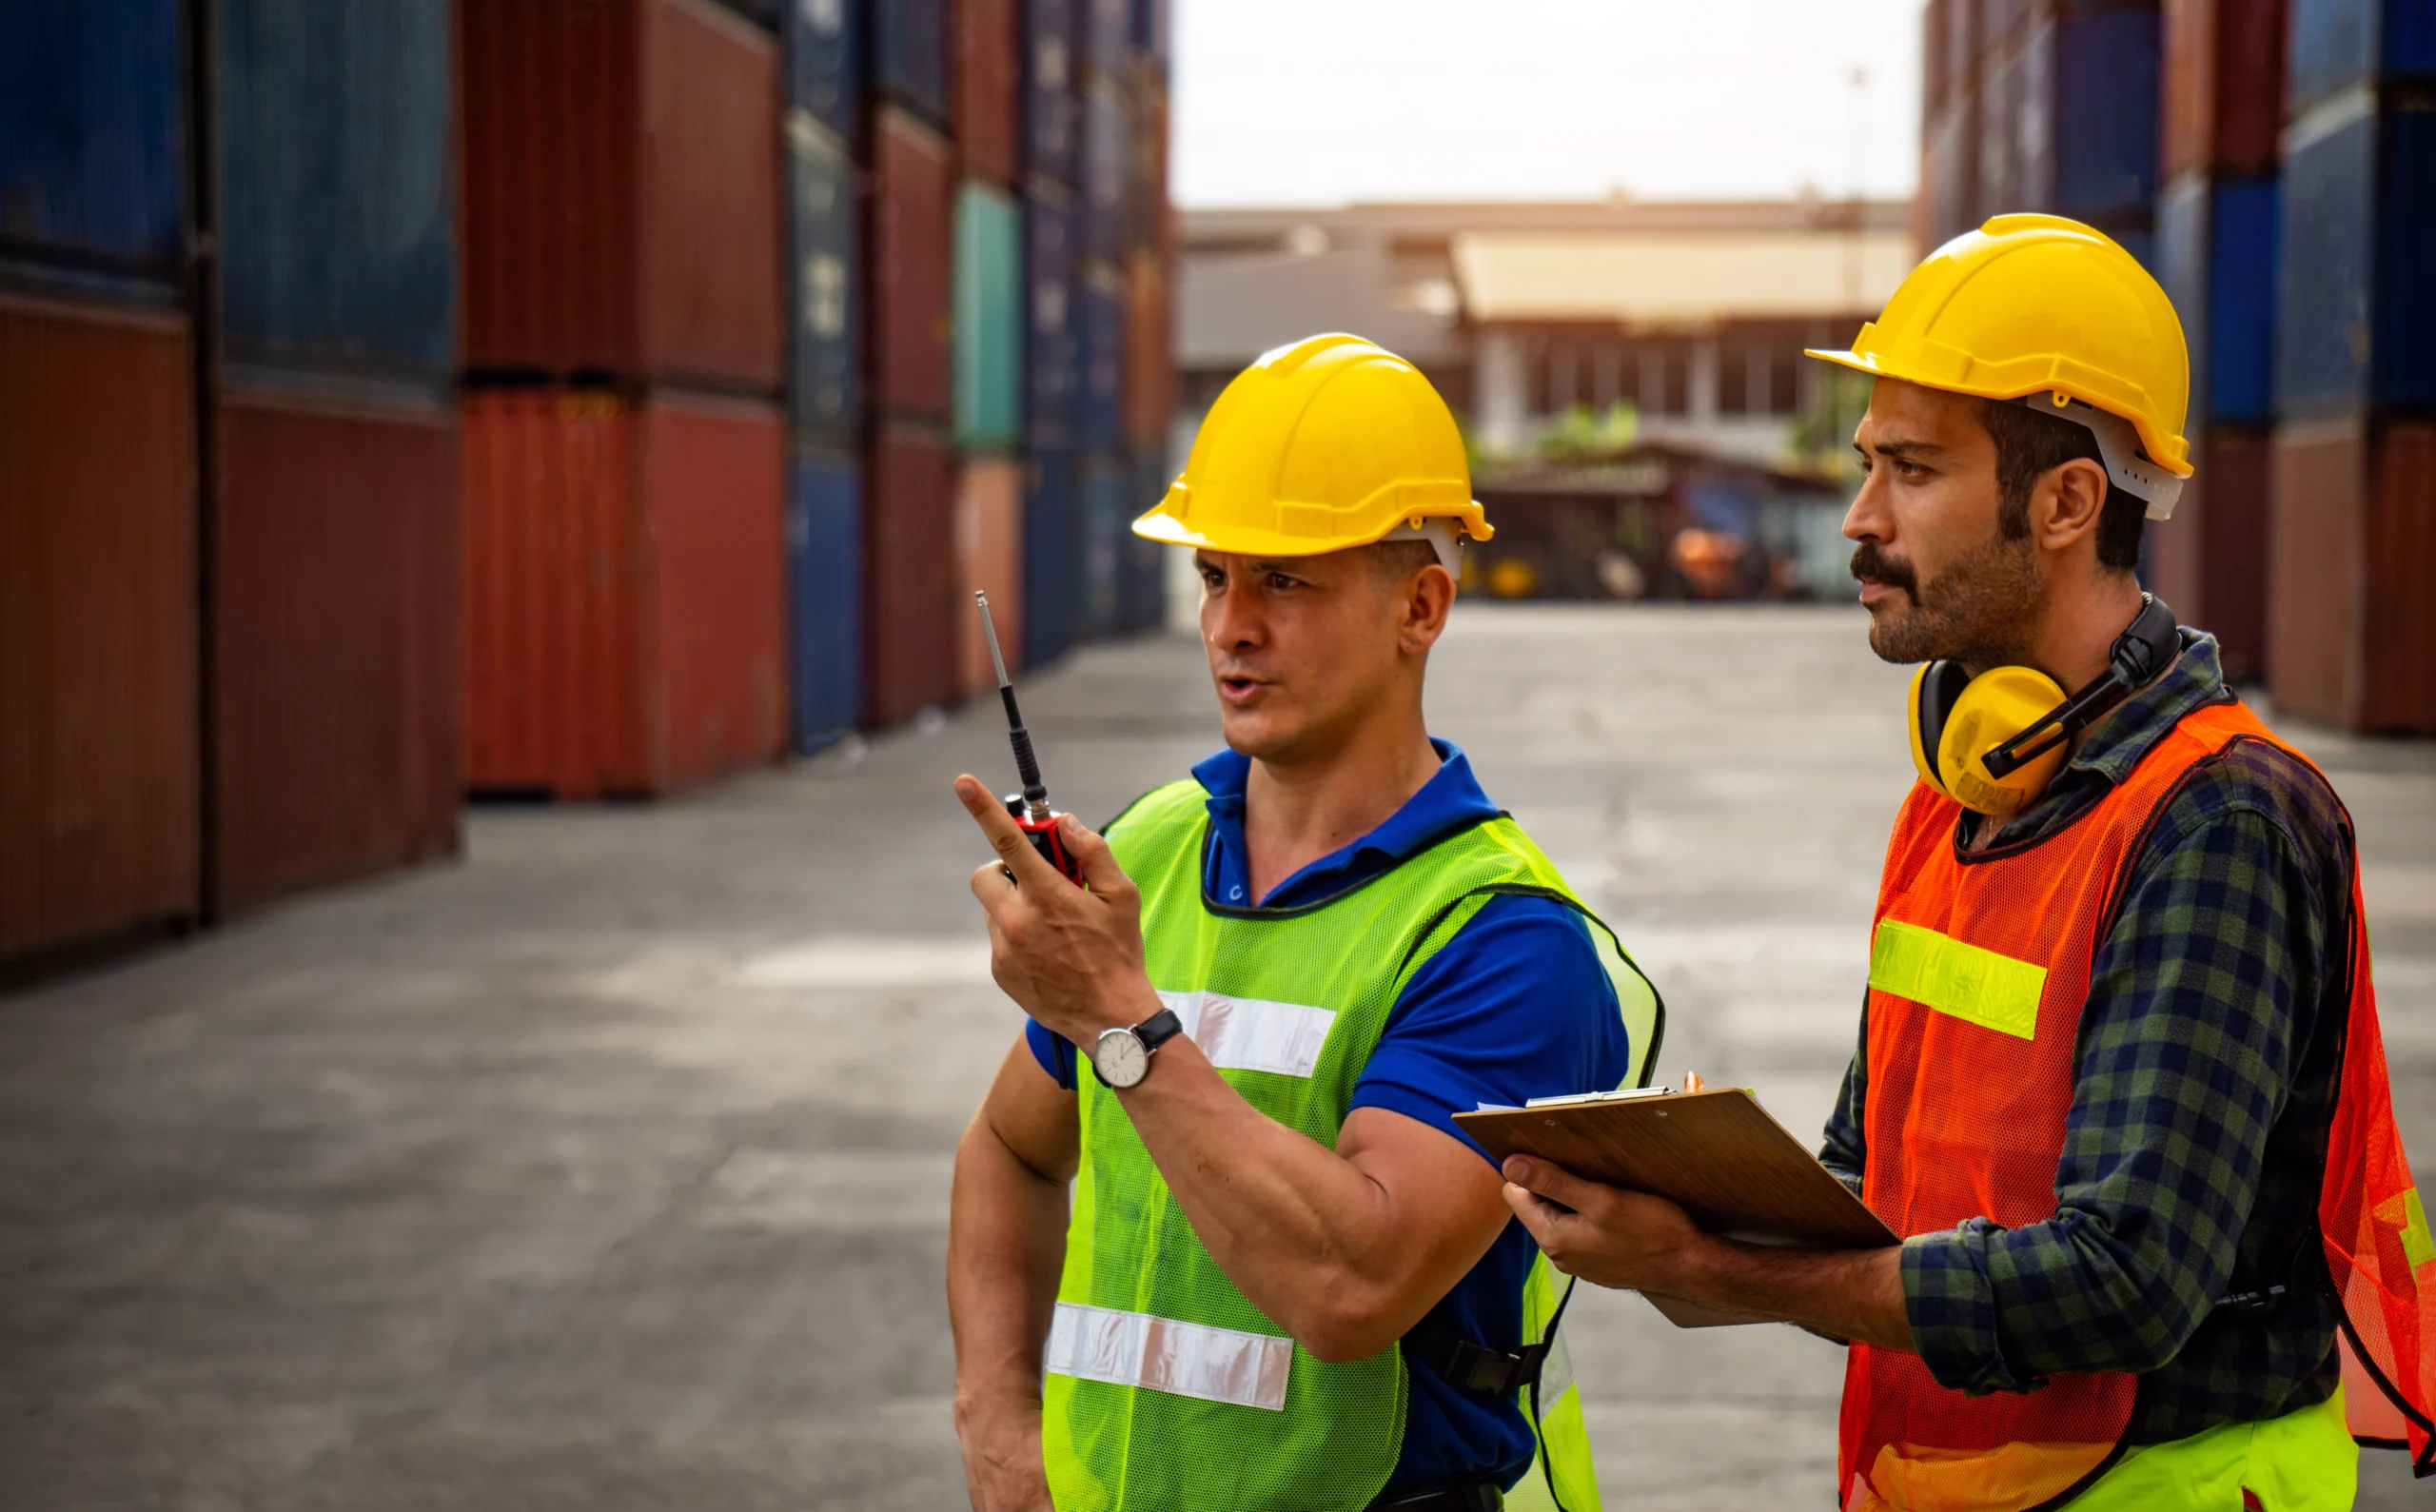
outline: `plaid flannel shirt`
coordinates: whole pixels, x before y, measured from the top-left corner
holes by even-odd
[[[1903,1245],[1900,1267],[1912,1334],[1935,1380],[1971,1394],[2033,1389],[2053,1373],[2130,1371],[2142,1375],[2129,1439],[2134,1445],[2177,1440],[2229,1422],[2262,1420],[2324,1401],[2337,1385],[2336,1316],[2314,1240],[2347,987],[2352,848],[2334,796],[2309,770],[2278,751],[2251,746],[2202,769],[2176,793],[2131,868],[2121,917],[2099,948],[2078,1030],[2074,1091],[2055,1180],[2057,1215],[2010,1231],[1982,1218]],[[2170,673],[2099,724],[2041,799],[2007,823],[2005,844],[2053,835],[2097,802],[2188,712],[2228,698],[2212,638],[2184,631],[2185,651]],[[1865,1163],[1866,1030],[1826,1132],[1822,1160],[1856,1188]],[[2269,1309],[2218,1304],[2281,1285],[2290,1291]]]

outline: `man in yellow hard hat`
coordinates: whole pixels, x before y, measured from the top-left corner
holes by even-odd
[[[1876,378],[1856,442],[1867,475],[1845,525],[1878,655],[1921,663],[1905,722],[1919,775],[1890,839],[1871,945],[1863,1031],[1821,1156],[1903,1240],[1897,1247],[1837,1253],[1758,1248],[1704,1233],[1669,1202],[1582,1181],[1540,1160],[1510,1162],[1508,1197],[1562,1270],[1849,1339],[1837,1489],[1846,1509],[2105,1509],[2313,1512],[2352,1503],[2354,1437],[2404,1443],[2427,1464],[2436,1252],[2392,1120],[2348,819],[2325,779],[2226,689],[2211,638],[2181,628],[2135,579],[2145,517],[2166,517],[2186,475],[2187,358],[2177,316],[2149,273],[2102,233],[2054,216],[2002,216],[1933,253],[1847,351],[1813,353]]]
[[[1206,419],[1184,473],[1135,531],[1192,550],[1204,584],[1200,625],[1228,748],[1136,802],[1101,835],[1062,820],[1088,892],[1041,860],[982,784],[962,776],[956,791],[999,854],[972,879],[988,917],[996,979],[1031,1016],[960,1147],[953,1205],[948,1285],[957,1349],[956,1418],[975,1507],[1457,1512],[1500,1506],[1598,1505],[1580,1406],[1556,1334],[1562,1286],[1504,1207],[1497,1167],[1451,1121],[1480,1104],[1612,1088],[1644,1077],[1659,1037],[1659,1000],[1613,938],[1423,718],[1424,673],[1456,594],[1458,537],[1487,539],[1453,418],[1417,369],[1375,345],[1340,334],[1271,351],[1229,385]]]

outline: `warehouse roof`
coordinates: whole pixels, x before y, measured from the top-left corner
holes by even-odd
[[[1875,227],[1849,232],[1798,231],[1471,232],[1452,238],[1452,259],[1466,315],[1477,323],[1611,321],[1627,325],[1696,325],[1729,320],[1809,318],[1836,314],[1868,317],[1880,308],[1917,259],[1908,231]]]

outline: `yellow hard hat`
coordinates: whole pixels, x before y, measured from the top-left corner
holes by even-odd
[[[1156,506],[1133,522],[1134,534],[1162,542],[1258,557],[1310,556],[1367,544],[1403,533],[1440,538],[1442,560],[1452,557],[1455,530],[1483,542],[1493,535],[1481,505],[1472,499],[1464,442],[1446,403],[1413,364],[1355,335],[1317,335],[1266,353],[1228,384],[1205,418],[1184,470]]]
[[[1998,215],[1935,250],[1902,282],[1877,321],[1864,325],[1849,350],[1806,353],[1868,374],[1994,400],[2040,396],[2037,405],[2092,429],[2115,484],[2147,501],[2154,518],[2170,515],[2182,480],[2193,473],[2183,430],[2189,401],[2189,359],[2182,326],[2171,301],[2149,272],[2124,248],[2091,226],[2050,214]]]

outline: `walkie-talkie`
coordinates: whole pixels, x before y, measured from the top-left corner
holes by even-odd
[[[1083,885],[1080,868],[1063,844],[1057,822],[1061,815],[1049,808],[1046,790],[1005,663],[985,593],[976,592],[975,599],[1007,716],[1022,793],[1005,795],[1005,806],[1039,854],[1076,885]]]

